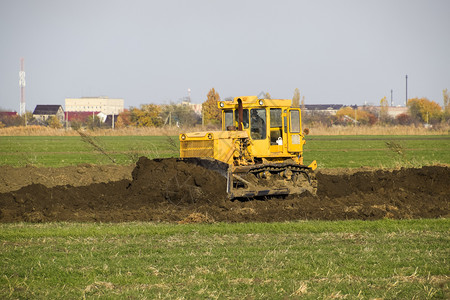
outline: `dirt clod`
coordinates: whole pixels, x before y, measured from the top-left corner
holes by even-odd
[[[335,220],[354,219],[371,220],[385,218],[400,219],[449,217],[449,204],[448,179],[450,175],[450,168],[445,166],[430,166],[416,169],[380,170],[367,168],[357,171],[334,171],[326,170],[317,172],[318,186],[317,196],[292,196],[246,201],[231,201],[226,198],[226,180],[216,172],[175,159],[150,160],[142,157],[135,166],[102,166],[84,165],[60,168],[37,168],[33,167],[15,168],[2,166],[0,170],[0,222],[22,222],[80,221],[97,222],[148,221],[185,223],[244,222],[254,221],[267,222],[298,220]]]

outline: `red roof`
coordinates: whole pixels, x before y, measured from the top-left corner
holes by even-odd
[[[0,111],[0,116],[16,116],[17,114],[17,112],[16,112]]]
[[[65,115],[66,119],[69,121],[73,121],[73,120],[82,122],[86,121],[88,117],[99,114],[101,112],[67,112],[66,110]]]

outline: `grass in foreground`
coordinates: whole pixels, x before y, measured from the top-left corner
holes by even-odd
[[[383,298],[424,299],[449,297],[449,219],[400,221],[386,220],[370,222],[359,221],[278,223],[268,224],[255,223],[241,224],[183,225],[139,223],[101,224],[55,223],[51,224],[0,224],[0,267],[2,274],[0,281],[0,298],[128,298],[137,299],[170,298],[264,298],[269,299],[292,298]]]

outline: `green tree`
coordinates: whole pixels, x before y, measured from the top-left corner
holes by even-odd
[[[34,120],[35,122],[35,118],[33,117],[33,113],[29,111],[26,111],[24,115],[20,116],[21,120],[21,125],[24,126],[33,122]]]
[[[96,115],[92,116],[89,116],[86,120],[86,125],[88,129],[93,130],[94,130],[101,127],[102,125],[101,119]]]
[[[79,120],[75,119],[75,120],[70,121],[70,127],[75,130],[79,130],[82,127],[83,123]]]
[[[161,115],[165,125],[173,125],[177,124],[181,126],[193,126],[199,123],[200,117],[196,114],[191,106],[187,104],[178,104],[170,103],[172,104],[162,106],[162,111]]]
[[[221,120],[221,111],[218,107],[218,101],[220,101],[220,97],[218,93],[216,92],[214,88],[213,88],[208,92],[207,96],[207,100],[202,104],[202,112],[204,123],[205,125],[210,124],[216,125],[220,124]]]

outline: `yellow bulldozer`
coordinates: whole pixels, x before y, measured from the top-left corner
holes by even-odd
[[[219,101],[217,106],[221,109],[222,119],[222,130],[179,134],[180,144],[180,156],[182,160],[199,165],[217,171],[227,179],[227,192],[230,199],[278,195],[301,194],[307,191],[315,196],[317,189],[317,182],[314,172],[318,165],[315,160],[309,166],[303,165],[303,146],[305,142],[301,124],[301,111],[299,107],[293,107],[290,99],[260,99],[255,96],[235,97],[232,101]]]

